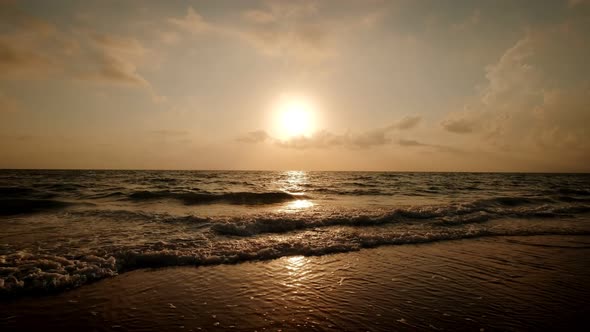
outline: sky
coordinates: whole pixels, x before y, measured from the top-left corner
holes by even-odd
[[[590,1],[584,0],[435,0],[169,1],[102,0],[98,1],[48,1],[0,0],[0,168],[189,169],[416,171],[590,172]],[[293,108],[299,116],[284,118]]]

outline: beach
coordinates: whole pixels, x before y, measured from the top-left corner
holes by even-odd
[[[128,1],[0,0],[0,332],[29,331],[481,331],[590,331],[590,42],[590,0],[457,1],[307,0]]]
[[[265,261],[213,266],[140,269],[59,294],[15,299],[0,303],[0,328],[5,331],[53,330],[58,331],[152,331],[156,330],[203,331],[227,330],[246,331],[381,331],[404,330],[526,331],[585,330],[588,324],[590,289],[590,262],[587,258],[590,242],[587,236],[511,236],[382,247],[351,252],[319,256],[291,256]]]
[[[583,174],[333,172],[273,171],[178,171],[0,170],[0,223],[0,329],[8,331],[50,330],[73,331],[232,330],[251,331],[275,330],[360,331],[421,330],[505,331],[576,330],[585,325],[590,295],[590,265],[587,255],[590,248],[590,178]]]

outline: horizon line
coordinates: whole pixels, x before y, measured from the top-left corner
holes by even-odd
[[[0,171],[170,171],[217,172],[341,172],[388,173],[465,173],[488,174],[492,173],[501,174],[590,174],[590,171],[565,172],[559,171],[460,171],[462,170],[455,171],[429,170],[425,171],[399,170],[314,170],[292,169],[237,169],[173,169],[125,168],[0,168]]]

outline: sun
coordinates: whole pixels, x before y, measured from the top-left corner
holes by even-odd
[[[308,136],[312,134],[314,129],[314,108],[310,101],[300,97],[291,97],[289,98],[283,98],[277,108],[277,128],[281,135],[286,138],[298,136]]]

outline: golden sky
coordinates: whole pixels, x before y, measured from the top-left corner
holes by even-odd
[[[264,169],[431,171],[509,171],[590,172],[590,42],[590,0],[413,1],[409,0],[246,1],[114,1],[0,1],[0,168],[221,169]]]

